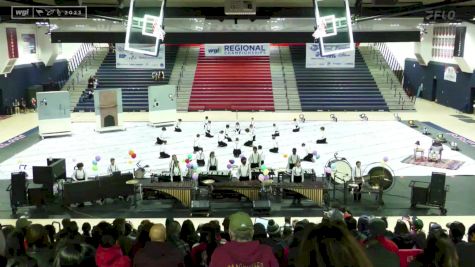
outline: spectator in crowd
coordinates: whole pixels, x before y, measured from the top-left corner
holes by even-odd
[[[91,233],[91,229],[92,229],[91,225],[87,222],[84,222],[82,225],[81,229],[82,231],[82,236],[84,240],[85,243],[91,245],[93,244]]]
[[[357,228],[357,222],[355,218],[351,216],[346,218],[345,217],[345,222],[348,229],[355,239],[362,244],[365,242],[367,237],[363,234],[358,231]]]
[[[22,113],[26,113],[27,107],[26,102],[24,98],[21,98],[20,103],[20,110]]]
[[[391,240],[397,245],[399,249],[411,249],[415,246],[415,242],[413,237],[409,232],[409,221],[404,219],[404,220],[399,219],[396,223],[394,230],[394,236]]]
[[[168,225],[167,226],[166,230],[167,238],[167,242],[168,242],[180,251],[182,255],[182,257],[187,258],[190,256],[190,246],[184,241],[179,238],[179,235],[181,231],[181,227],[179,223],[177,221],[173,221]]]
[[[124,256],[120,247],[117,243],[118,234],[115,228],[110,224],[106,222],[101,222],[96,228],[95,226],[96,233],[99,238],[99,245],[96,251],[95,259],[97,267],[127,267],[131,266],[131,262],[129,256]]]
[[[470,233],[470,228],[468,234],[469,238],[469,242],[465,242],[463,239],[465,232],[465,227],[462,222],[454,221],[446,225],[449,230],[449,236],[455,246],[459,259],[459,267],[471,266],[475,266],[475,243],[470,241],[470,236],[473,235],[474,227],[473,224],[471,228],[472,233]]]
[[[34,111],[36,111],[37,105],[37,101],[35,97],[32,97],[30,101],[31,103],[31,105]]]
[[[365,244],[366,244],[373,241],[372,240],[376,241],[383,247],[387,250],[391,252],[396,253],[398,252],[398,248],[396,244],[392,241],[384,236],[385,231],[386,229],[386,225],[384,221],[378,218],[373,218],[370,222],[368,226],[368,238]]]
[[[58,267],[91,267],[95,266],[95,249],[91,246],[85,243],[69,242],[63,245],[57,249],[56,256],[54,260],[54,264],[49,266]]]
[[[413,218],[411,226],[413,239],[415,243],[415,248],[420,249],[424,249],[426,245],[426,235],[423,229],[424,224],[423,224],[422,220],[417,218]]]
[[[373,265],[373,267],[399,267],[399,258],[397,254],[398,249],[395,244],[391,244],[389,240],[384,235],[386,228],[386,223],[381,219],[377,218],[373,218],[370,222],[369,226],[370,232],[370,236],[367,242],[365,243],[366,253]]]
[[[204,225],[199,229],[200,235],[200,239],[199,244],[195,245],[192,249],[191,255],[192,259],[193,266],[208,266],[211,260],[212,255],[215,249],[220,245],[219,228],[219,223],[217,224],[212,221]]]
[[[366,215],[359,216],[357,226],[358,232],[363,234],[366,236],[370,235],[369,234],[369,229],[370,217]]]
[[[381,218],[385,223],[386,228],[384,236],[390,239],[392,239],[394,237],[394,233],[392,231],[388,230],[388,224],[387,217],[383,216]]]
[[[14,114],[19,114],[20,112],[20,103],[18,99],[15,99],[12,104],[12,105],[14,108]]]
[[[269,245],[272,248],[274,255],[278,261],[279,262],[279,266],[285,266],[285,265],[287,261],[285,253],[287,248],[287,244],[282,240],[281,230],[279,225],[272,219],[271,218],[268,222],[267,229],[266,227],[268,238],[265,239],[261,241],[261,244]]]
[[[225,217],[222,224],[223,228],[223,230],[220,234],[221,238],[225,239],[227,241],[231,241],[229,234],[229,217]]]
[[[25,239],[27,247],[26,254],[30,257],[36,260],[38,267],[49,267],[53,264],[54,256],[54,251],[50,247],[50,245],[47,233],[45,229],[42,225],[38,224],[31,224],[27,229]]]
[[[197,235],[193,222],[188,219],[183,222],[180,233],[180,239],[184,241],[188,244],[190,248],[193,247],[194,244],[198,243],[199,239],[198,234]]]
[[[156,224],[151,227],[149,232],[150,242],[146,243],[144,248],[137,252],[134,259],[134,267],[145,267],[149,266],[153,267],[158,266],[168,266],[166,267],[184,266],[184,260],[182,255],[179,250],[169,243],[164,241],[167,239],[165,226],[162,224]]]
[[[251,218],[248,214],[241,212],[237,212],[230,216],[230,221],[229,230],[231,241],[217,248],[213,254],[211,260],[210,267],[233,266],[251,266],[274,267],[280,266],[274,256],[270,247],[261,244],[257,241],[252,241],[253,231],[253,226]]]
[[[409,267],[458,267],[458,258],[456,250],[453,244],[447,234],[442,230],[434,230],[429,233],[427,240],[427,245],[423,253],[417,256],[414,261],[409,264]]]
[[[8,259],[7,266],[38,266],[34,259],[26,255],[26,252],[24,244],[24,234],[20,231],[14,230],[9,233],[6,239],[6,258]]]
[[[136,241],[133,246],[130,253],[131,258],[134,258],[135,254],[141,249],[144,248],[146,243],[150,241],[150,230],[153,225],[149,220],[143,220],[139,226],[138,228],[138,232],[137,236]]]
[[[372,266],[370,261],[366,256],[362,248],[352,236],[346,228],[340,224],[324,222],[318,225],[308,224],[305,228],[303,238],[299,251],[297,265],[302,267],[325,266],[336,266],[370,267]]]

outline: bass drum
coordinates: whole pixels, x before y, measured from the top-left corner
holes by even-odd
[[[326,165],[326,167],[328,167],[332,169],[331,176],[333,183],[338,184],[343,184],[344,182],[348,182],[351,180],[352,176],[352,168],[350,164],[347,160],[343,159],[333,159],[329,161],[328,161]]]
[[[381,184],[383,191],[388,191],[394,186],[395,180],[394,176],[395,176],[393,171],[388,165],[379,163],[374,163],[367,166],[365,170],[368,170],[367,175],[367,179],[365,182],[369,187],[377,189]]]

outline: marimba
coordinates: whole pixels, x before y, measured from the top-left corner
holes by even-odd
[[[142,184],[142,189],[156,190],[157,191],[168,194],[168,195],[172,196],[178,200],[186,207],[191,207],[192,195],[193,190],[195,185],[193,181],[177,182],[153,182],[153,183],[148,180],[144,180],[141,184]]]
[[[220,183],[216,183],[212,185],[212,190],[228,190],[236,192],[246,197],[250,200],[252,201],[257,200],[259,200],[259,191],[261,190],[262,186],[260,182],[258,181],[236,181],[234,182]]]
[[[275,187],[294,192],[299,194],[311,200],[320,206],[324,206],[324,186],[322,182],[317,182],[309,181],[302,183],[293,183],[283,182],[272,185]]]

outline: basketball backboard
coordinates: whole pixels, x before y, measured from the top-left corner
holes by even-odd
[[[316,29],[313,35],[315,42],[320,42],[321,51],[322,55],[331,55],[354,50],[354,44],[350,10],[348,0],[314,0],[315,8],[315,13]],[[321,7],[327,2],[331,1],[332,7]],[[332,45],[338,42],[338,46]]]
[[[163,28],[163,23],[165,0],[156,0],[157,6],[161,8],[150,8],[146,9],[142,8],[137,8],[137,3],[141,0],[131,0],[130,3],[129,12],[126,31],[125,50],[138,53],[142,53],[148,55],[157,56],[159,49],[158,49],[161,42],[163,42],[165,35]]]

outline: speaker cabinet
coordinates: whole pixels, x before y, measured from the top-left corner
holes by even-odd
[[[269,214],[271,210],[271,204],[270,200],[256,200],[254,201],[253,202],[253,214]]]
[[[429,188],[428,202],[431,204],[436,205],[444,205],[445,201],[446,194],[445,187],[446,174],[444,173],[434,172],[432,173],[431,182]]]
[[[24,172],[15,172],[11,174],[11,206],[19,206],[27,204],[26,180],[26,173]]]

